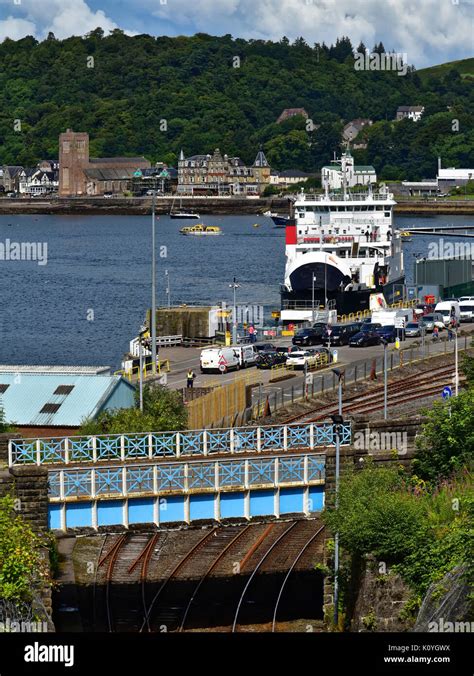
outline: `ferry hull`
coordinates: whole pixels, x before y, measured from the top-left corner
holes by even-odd
[[[289,275],[291,287],[294,292],[299,293],[308,291],[312,294],[313,275],[315,279],[314,282],[315,292],[323,291],[327,289],[328,293],[338,291],[342,285],[343,287],[350,283],[351,277],[334,265],[327,265],[323,262],[312,262],[298,267]]]

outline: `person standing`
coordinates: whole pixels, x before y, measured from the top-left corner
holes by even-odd
[[[187,388],[190,389],[188,388],[192,389],[193,387],[195,377],[196,379],[196,374],[190,368],[187,373]]]
[[[369,243],[370,234],[369,230],[367,229],[365,233],[367,243],[368,241]]]

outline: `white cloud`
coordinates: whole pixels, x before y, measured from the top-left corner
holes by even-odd
[[[370,49],[375,42],[382,41],[387,49],[407,53],[408,62],[420,67],[457,58],[465,58],[474,54],[474,0],[423,0],[166,0],[165,5],[159,0],[129,0],[117,7],[122,29],[129,33],[127,23],[156,35],[167,34],[204,32],[217,35],[229,33],[236,37],[272,40],[279,40],[284,35],[291,39],[303,36],[310,45],[316,42],[334,43],[337,37],[348,34],[355,46],[362,40]],[[51,30],[58,38],[83,34],[101,25],[105,32],[118,26],[103,8],[107,6],[109,14],[115,15],[115,0],[21,0],[21,5],[15,6],[12,0],[0,0],[0,18],[4,7],[8,7],[9,18],[0,23],[0,36],[17,38],[30,33],[41,39]]]
[[[433,62],[433,58],[441,62],[457,52],[460,58],[474,55],[474,34],[473,3],[467,0],[459,0],[459,5],[450,0],[228,0],[168,0],[167,4],[161,5],[158,0],[138,0],[139,5],[152,11],[157,18],[173,23],[180,30],[188,30],[191,25],[197,31],[222,34],[227,33],[246,38],[279,40],[284,34],[291,39],[303,36],[309,44],[316,42],[334,43],[337,37],[348,35],[356,46],[361,39],[370,49],[375,42],[383,41],[386,49],[407,53],[408,61],[420,66]]]
[[[0,41],[3,41],[6,37],[17,40],[27,35],[35,35],[35,24],[30,21],[24,19],[8,16],[8,17],[0,21]]]
[[[7,36],[15,39],[30,34],[42,40],[51,30],[59,40],[74,35],[82,35],[100,26],[106,31],[111,30],[119,26],[101,10],[93,11],[85,0],[48,0],[44,1],[36,0],[21,0],[20,4],[13,7],[18,18],[9,17],[6,21],[0,21],[0,36]],[[0,13],[2,5],[8,5],[12,11],[12,0],[0,0]]]

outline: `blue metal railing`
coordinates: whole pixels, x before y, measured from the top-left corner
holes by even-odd
[[[155,460],[159,459],[270,451],[283,451],[335,445],[336,432],[334,424],[320,424],[308,423],[291,425],[247,427],[190,431],[116,435],[78,436],[36,439],[18,439],[9,441],[9,465],[35,464],[39,465],[50,464],[95,463],[117,461]],[[347,422],[340,426],[341,445],[348,445],[351,441],[351,424]]]
[[[270,458],[234,459],[217,459],[210,461],[198,461],[166,463],[155,463],[141,466],[131,465],[100,467],[50,469],[49,474],[49,502],[64,502],[82,500],[94,500],[208,492],[247,490],[269,487],[302,486],[319,485],[325,482],[325,454],[304,454],[302,455]]]

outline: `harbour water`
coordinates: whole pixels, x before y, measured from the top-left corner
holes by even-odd
[[[150,305],[151,274],[150,261],[151,219],[145,216],[90,216],[0,215],[0,243],[38,243],[47,245],[47,263],[40,266],[36,260],[0,260],[0,364],[106,364],[116,368]],[[186,223],[161,216],[157,221],[157,282],[158,304],[166,304],[165,270],[169,271],[172,303],[213,303],[219,301],[231,302],[232,294],[229,284],[235,275],[241,285],[237,297],[238,303],[263,304],[268,311],[279,307],[279,289],[284,273],[284,229],[276,229],[270,219],[260,216],[232,216],[203,217],[202,223],[220,226],[224,233],[222,237],[183,237],[178,230]],[[424,225],[461,225],[472,222],[470,216],[398,217],[394,224],[401,230]],[[427,255],[428,246],[437,236],[415,236],[404,245],[408,283],[412,281],[413,253]],[[260,222],[261,228],[251,227]]]

